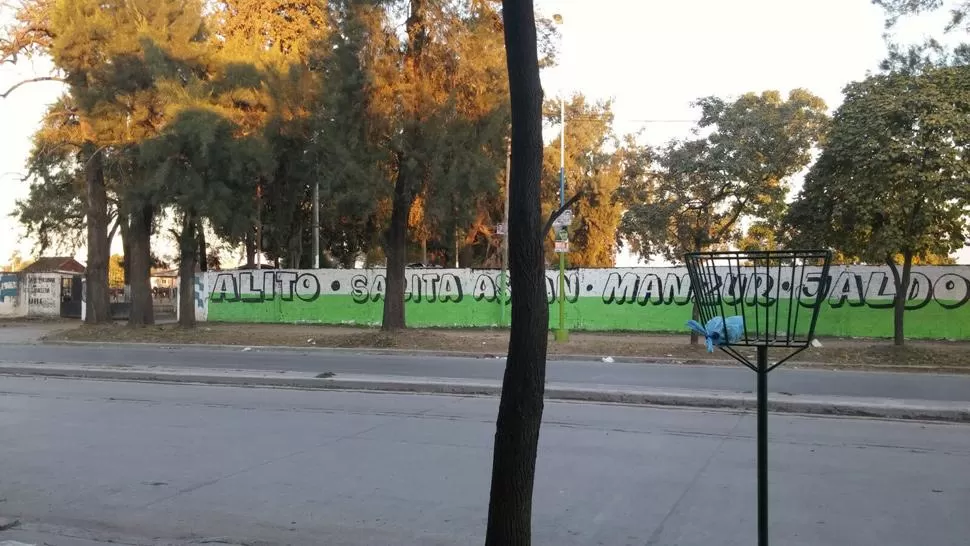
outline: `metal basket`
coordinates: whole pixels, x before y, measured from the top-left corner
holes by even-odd
[[[740,317],[743,327],[739,336],[729,336],[726,320],[721,321],[722,329],[718,346],[740,362],[756,371],[756,366],[747,356],[737,350],[738,347],[767,347],[792,349],[769,368],[776,367],[809,346],[813,339],[821,305],[826,296],[831,253],[827,250],[785,250],[769,251],[700,252],[684,255],[701,323],[706,324],[717,317]]]
[[[831,252],[827,250],[701,252],[685,254],[694,299],[702,324],[694,326],[704,330],[710,344],[718,347],[755,372],[757,377],[757,474],[758,496],[758,546],[768,546],[768,454],[767,431],[767,381],[768,373],[809,346],[813,340],[820,309],[828,291]],[[786,353],[771,366],[768,361],[768,348],[782,349]],[[754,363],[742,349],[756,347],[756,357]]]

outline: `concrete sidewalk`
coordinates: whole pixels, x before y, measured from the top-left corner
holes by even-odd
[[[317,389],[495,396],[501,393],[501,382],[497,380],[364,374],[213,368],[185,368],[127,365],[40,364],[8,364],[0,364],[1,375],[177,383],[310,389]],[[834,415],[955,422],[970,422],[970,402],[866,397],[771,394],[768,405],[770,411],[803,414]],[[596,385],[561,382],[546,382],[547,399],[642,405],[674,406],[752,410],[755,406],[755,396],[749,392],[667,388],[602,384]]]

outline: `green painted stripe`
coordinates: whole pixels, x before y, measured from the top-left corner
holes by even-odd
[[[208,301],[208,320],[230,322],[299,323],[380,325],[383,308],[382,301],[358,303],[349,295],[324,295],[309,303],[301,300],[284,301],[278,298],[259,302],[244,302]],[[655,332],[687,331],[684,325],[692,312],[688,305],[605,304],[601,298],[580,298],[575,302],[566,304],[567,328],[577,330],[601,331],[616,330]],[[481,327],[498,326],[502,315],[499,302],[478,301],[466,296],[461,302],[409,302],[404,305],[408,326],[421,327]],[[836,308],[824,304],[815,334],[825,336],[858,337],[892,337],[893,314],[890,308],[853,307],[846,305]],[[927,338],[970,339],[970,304],[949,310],[934,301],[922,308],[906,311],[906,335],[910,338]],[[800,309],[798,332],[805,332],[810,315],[807,309]],[[558,302],[550,305],[550,327],[558,327]],[[779,319],[787,325],[788,305],[782,301],[778,308]],[[749,329],[754,329],[754,316],[746,314]],[[771,321],[775,320],[775,312],[772,308]]]

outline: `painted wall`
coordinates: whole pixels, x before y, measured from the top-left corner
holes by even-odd
[[[0,316],[9,317],[21,317],[25,316],[38,317],[55,317],[60,315],[60,305],[61,275],[54,273],[32,273],[28,274],[8,273],[0,273]]]
[[[26,314],[26,307],[21,304],[21,282],[20,275],[13,273],[0,273],[0,316],[10,317],[11,316],[21,316]]]
[[[34,273],[26,275],[27,316],[60,316],[61,275],[54,273]]]
[[[199,321],[268,322],[380,325],[385,287],[384,270],[369,270],[293,270],[210,272],[196,277],[196,314]],[[580,269],[566,272],[566,313],[568,328],[583,330],[685,331],[684,322],[690,318],[690,284],[685,268]],[[510,290],[504,290],[500,272],[493,270],[407,270],[406,320],[411,327],[475,327],[508,325]],[[891,337],[893,292],[891,272],[885,267],[856,266],[831,268],[826,301],[817,330],[817,335]],[[970,266],[915,267],[907,305],[907,337],[970,339]],[[558,271],[548,271],[546,289],[552,325],[558,323],[557,291]],[[808,270],[803,297],[811,297],[820,283],[820,270]],[[758,280],[754,286],[786,286],[785,273],[774,278]]]

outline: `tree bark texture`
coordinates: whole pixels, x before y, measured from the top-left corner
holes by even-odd
[[[131,280],[131,246],[131,239],[129,218],[119,209],[115,225],[122,239],[123,267],[123,283],[126,289],[130,288]],[[109,249],[110,245],[111,236],[109,233]]]
[[[390,223],[385,234],[386,282],[382,323],[382,331],[392,331],[405,328],[406,324],[404,303],[408,221],[420,181],[422,166],[409,166],[409,161],[417,159],[403,150],[419,148],[421,135],[418,122],[413,122],[404,129],[404,147],[397,155],[397,176],[395,182]],[[427,26],[427,6],[425,0],[410,0],[408,17],[405,23],[408,41],[404,62],[412,78],[420,80],[422,75],[423,54],[428,37]],[[415,111],[417,105],[411,105]]]
[[[198,252],[197,256],[200,272],[206,272],[208,268],[208,252],[204,229],[204,225],[201,219],[198,223],[197,228]]]
[[[105,184],[103,151],[90,142],[84,145],[86,195],[87,203],[87,236],[86,297],[86,322],[93,324],[107,323],[111,321],[110,296],[108,285],[108,269],[110,249],[108,237],[108,223],[107,196]]]
[[[531,517],[536,458],[542,416],[549,317],[545,291],[545,276],[540,191],[543,146],[541,121],[543,95],[539,75],[534,8],[531,0],[503,0],[504,29],[511,102],[512,136],[509,235],[512,304],[509,349],[496,428],[487,530],[485,544],[489,546],[527,546],[531,544]]]
[[[179,289],[179,326],[185,328],[193,328],[196,324],[194,298],[195,300],[194,283],[197,250],[196,227],[197,219],[192,211],[186,211],[184,216],[180,242]]]
[[[130,217],[130,226],[128,230],[130,255],[127,259],[131,276],[130,280],[131,290],[131,307],[129,317],[129,326],[138,327],[154,324],[154,314],[151,284],[151,234],[154,217],[154,212],[151,206],[141,206],[135,208]]]
[[[255,233],[255,229],[246,234],[244,241],[246,261],[246,266],[252,268],[255,264],[256,246]]]
[[[911,279],[911,272],[913,260],[913,253],[910,251],[903,251],[903,265],[901,274],[895,262],[891,256],[887,261],[894,278],[895,289],[894,306],[894,345],[902,347],[905,343],[905,336],[904,321],[906,306],[907,296],[910,289]]]
[[[410,186],[405,167],[401,163],[394,188],[391,218],[385,237],[386,271],[386,286],[381,330],[390,331],[406,328],[404,303],[405,283],[405,271],[407,260],[407,224],[414,198]]]

